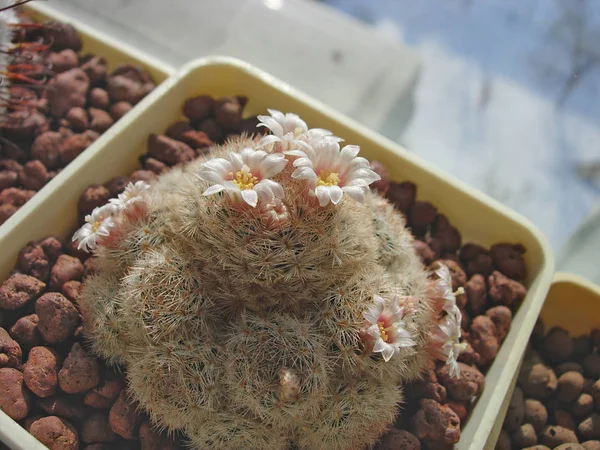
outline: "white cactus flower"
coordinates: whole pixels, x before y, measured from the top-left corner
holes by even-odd
[[[110,231],[115,225],[113,216],[119,211],[115,205],[109,204],[94,209],[91,214],[85,217],[85,224],[73,234],[72,241],[78,241],[78,249],[88,252],[95,249],[102,238],[110,235]]]

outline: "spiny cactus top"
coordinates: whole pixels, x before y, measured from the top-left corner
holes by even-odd
[[[208,156],[164,174],[151,186],[139,181],[107,205],[94,210],[74,237],[81,249],[96,250],[100,271],[86,281],[81,303],[87,334],[94,349],[109,361],[125,365],[131,394],[162,428],[184,430],[194,448],[232,448],[288,449],[291,442],[303,449],[357,449],[372,445],[393,421],[402,401],[402,385],[418,376],[431,358],[436,357],[452,365],[452,373],[458,375],[457,356],[464,346],[460,342],[460,317],[448,270],[441,266],[431,278],[414,252],[404,219],[387,201],[368,189],[378,177],[354,145],[341,146],[341,139],[322,129],[311,129],[296,115],[270,111],[271,115],[259,119],[272,133],[260,139],[240,137],[212,150]]]

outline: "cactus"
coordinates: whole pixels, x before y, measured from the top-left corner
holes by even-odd
[[[73,236],[81,248],[95,251],[100,271],[85,281],[81,302],[86,334],[95,353],[126,368],[130,392],[160,428],[185,431],[193,448],[262,449],[288,449],[291,443],[302,449],[357,449],[372,446],[396,417],[403,399],[402,385],[418,377],[429,360],[436,355],[456,366],[458,340],[447,345],[448,317],[459,317],[448,282],[448,273],[440,270],[440,281],[431,278],[416,256],[403,216],[367,186],[378,178],[355,145],[340,147],[340,139],[321,129],[309,130],[298,116],[271,111],[272,117],[260,116],[261,123],[273,132],[261,139],[240,136],[211,151],[207,156],[162,175],[151,187],[140,181],[86,218],[86,224]]]

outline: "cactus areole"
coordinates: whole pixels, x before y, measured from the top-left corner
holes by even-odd
[[[160,428],[184,431],[193,449],[288,449],[292,442],[299,449],[359,449],[371,446],[395,419],[403,400],[403,385],[418,377],[431,358],[442,359],[459,377],[457,359],[460,350],[460,316],[447,267],[440,266],[434,275],[427,272],[412,248],[412,237],[401,214],[368,186],[379,178],[355,145],[346,145],[325,129],[310,129],[297,115],[270,110],[270,116],[259,116],[260,122],[272,132],[261,138],[239,137],[211,150],[208,155],[163,175],[154,184],[131,183],[120,196],[94,211],[73,237],[82,249],[95,252],[100,270],[86,281],[81,302],[87,335],[95,353],[126,368],[130,394]]]

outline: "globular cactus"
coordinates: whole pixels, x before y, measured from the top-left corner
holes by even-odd
[[[461,329],[448,331],[448,318],[459,318],[447,271],[440,268],[440,280],[432,279],[415,254],[403,216],[367,186],[378,178],[355,145],[340,147],[340,139],[321,129],[310,130],[297,116],[273,111],[259,120],[273,132],[260,140],[240,136],[211,151],[208,156],[165,174],[151,187],[140,181],[86,218],[87,224],[74,235],[81,248],[95,249],[100,271],[86,281],[81,301],[87,335],[94,350],[110,362],[122,364],[127,370],[130,393],[160,427],[185,432],[193,448],[262,449],[288,449],[291,443],[302,449],[358,449],[371,446],[395,419],[403,399],[402,388],[407,381],[417,378],[428,361],[436,355],[456,367]]]

